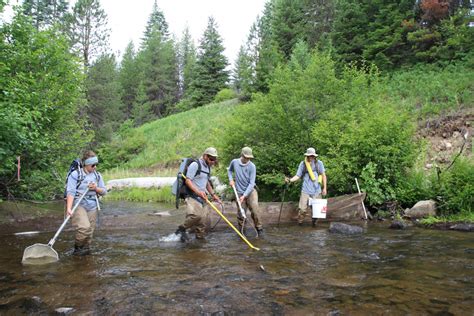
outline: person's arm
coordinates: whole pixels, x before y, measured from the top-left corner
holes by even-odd
[[[245,191],[242,196],[244,198],[242,199],[241,197],[241,201],[242,203],[244,199],[248,197],[253,190],[255,186],[256,178],[256,168],[253,164],[252,167],[250,174],[250,180],[248,185]]]
[[[95,191],[96,191],[96,193],[102,196],[106,195],[107,194],[107,190],[105,184],[103,180],[103,178],[98,172],[99,177],[99,181],[98,186]]]
[[[299,165],[296,175],[291,178],[287,178],[286,176],[285,180],[287,182],[292,183],[297,181],[301,178],[303,174],[304,162],[301,162]]]
[[[74,198],[76,194],[76,189],[78,177],[79,176],[77,172],[72,172],[69,176],[67,181],[66,192],[66,211],[69,216],[72,216],[72,210]],[[76,176],[76,178],[74,174],[78,175]]]
[[[195,194],[203,199],[207,199],[207,195],[204,191],[200,191],[194,184],[192,181],[196,175],[198,168],[198,162],[193,162],[188,166],[185,183],[188,188]]]
[[[209,193],[212,197],[214,201],[221,203],[222,203],[220,199],[214,191],[214,189],[213,189],[211,184],[208,180],[207,186],[206,184],[206,188]]]
[[[233,179],[233,173],[234,169],[233,164],[234,161],[232,160],[227,169],[228,176],[229,182],[229,184],[232,188],[235,184],[235,183]]]

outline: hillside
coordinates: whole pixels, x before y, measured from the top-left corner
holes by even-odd
[[[152,176],[165,176],[174,175],[180,158],[185,157],[198,157],[206,147],[213,146],[219,148],[222,134],[222,129],[227,121],[231,116],[238,102],[237,100],[231,100],[212,104],[169,116],[127,131],[123,136],[117,136],[112,143],[102,150],[105,161],[109,160],[110,168],[104,172],[105,179],[112,179],[124,177]],[[117,165],[112,165],[110,161],[117,161]],[[125,157],[121,160],[116,158],[118,156]],[[118,161],[126,160],[123,164]]]

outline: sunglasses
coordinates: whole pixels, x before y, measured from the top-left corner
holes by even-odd
[[[98,165],[96,164],[92,164],[91,167],[94,168]]]
[[[212,156],[208,156],[208,159],[211,161],[216,161],[217,159],[217,158]]]

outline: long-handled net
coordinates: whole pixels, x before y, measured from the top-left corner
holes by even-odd
[[[72,215],[68,215],[65,219],[60,227],[54,236],[49,242],[48,244],[42,244],[38,243],[30,246],[25,249],[22,260],[22,264],[45,264],[55,262],[59,260],[58,253],[52,248],[57,238],[71,217]],[[87,189],[80,197],[78,201],[72,210],[71,214],[73,214],[77,207],[88,191]]]

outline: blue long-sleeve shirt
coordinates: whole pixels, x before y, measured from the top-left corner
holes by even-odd
[[[247,198],[255,187],[256,173],[256,166],[250,161],[246,164],[242,163],[240,158],[236,159],[232,160],[228,168],[228,175],[229,181],[233,181],[233,171],[235,174],[235,183],[236,189],[239,195],[243,195]]]

